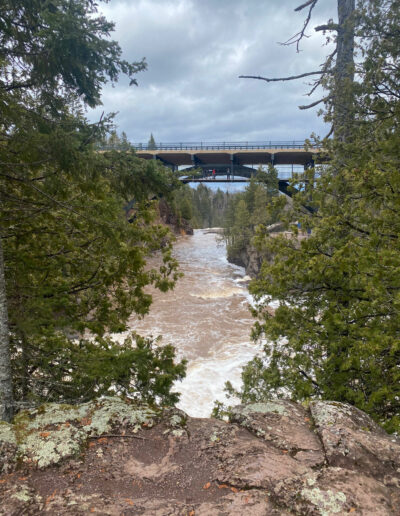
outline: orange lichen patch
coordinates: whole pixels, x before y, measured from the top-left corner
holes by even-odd
[[[240,491],[236,488],[234,487],[232,487],[230,488],[232,492],[236,493]]]
[[[286,454],[287,452],[288,454],[288,450],[282,450],[282,453]]]
[[[52,494],[49,495],[46,499],[45,504],[47,505],[54,497],[56,493],[56,490],[54,490]]]
[[[103,443],[107,443],[108,441],[108,439],[104,437],[97,440],[99,441],[96,442],[103,444]]]
[[[189,512],[188,516],[195,516],[195,511],[193,510]]]
[[[222,484],[218,485],[218,488],[221,489],[225,488],[229,488],[229,486],[225,484]]]
[[[65,427],[69,427],[72,425],[68,422],[65,422],[64,425]]]
[[[210,481],[209,483],[208,481],[203,487],[203,489],[209,489],[211,485]]]
[[[47,438],[50,434],[50,432],[40,432],[39,436],[40,435],[42,437]]]
[[[0,484],[2,484],[6,482],[8,480],[4,479],[0,479]]]
[[[95,442],[91,441],[92,442],[89,442],[88,446],[90,447],[94,447],[95,446]]]
[[[129,498],[126,498],[125,501],[131,506],[135,505],[134,504],[133,500]]]

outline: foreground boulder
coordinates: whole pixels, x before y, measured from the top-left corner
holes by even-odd
[[[348,405],[326,402],[313,402],[308,409],[288,401],[276,400],[234,407],[229,423],[211,419],[190,418],[180,410],[143,406],[116,398],[108,398],[77,406],[47,404],[35,410],[19,413],[13,425],[0,423],[0,515],[30,514],[80,514],[165,516],[170,515],[194,516],[321,515],[398,515],[400,511],[400,441],[381,430],[367,415]]]

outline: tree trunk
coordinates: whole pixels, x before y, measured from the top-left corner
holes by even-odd
[[[354,121],[353,100],[354,64],[355,13],[355,0],[338,0],[337,4],[338,10],[337,54],[336,59],[333,110],[333,121],[335,137],[341,141],[348,141]]]
[[[7,301],[4,267],[4,261],[2,243],[2,239],[0,236],[0,420],[2,420],[10,422],[13,416],[14,405],[12,383],[11,369],[10,352],[9,333]]]

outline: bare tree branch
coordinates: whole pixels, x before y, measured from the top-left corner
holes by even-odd
[[[334,73],[332,72],[334,71],[329,69],[333,60],[334,56],[335,56],[337,51],[335,47],[333,52],[328,56],[325,62],[322,66],[322,75],[330,74]],[[317,80],[316,80],[312,86],[311,90],[307,93],[306,94],[307,96],[311,96],[319,86],[321,86],[322,77]]]
[[[332,96],[327,96],[312,103],[308,105],[305,105],[299,106],[299,109],[303,110],[311,108],[319,104],[328,100]]]
[[[314,0],[309,0],[305,2],[305,3],[294,9],[295,12],[299,12],[300,11],[304,8],[313,3]]]
[[[339,25],[334,23],[330,23],[321,25],[315,27],[314,30],[318,32],[319,31],[334,30],[338,31],[339,29]]]
[[[260,76],[252,76],[242,75],[238,77],[240,78],[248,78],[262,80],[269,82],[286,81],[293,80],[309,76],[316,75],[321,75],[325,73],[324,71],[316,71],[312,72],[309,72],[301,74],[296,76],[292,76],[280,78],[267,78]]]
[[[334,126],[333,123],[329,131],[323,139],[323,140],[327,140],[334,132]]]
[[[312,12],[314,8],[318,1],[319,0],[307,0],[306,2],[295,9],[295,11],[299,11],[306,7],[310,6],[309,7],[308,13],[303,26],[301,30],[285,42],[279,44],[288,46],[286,45],[296,44],[296,51],[298,52],[300,51],[299,46],[301,40],[305,37],[309,37],[305,33],[310,21]]]

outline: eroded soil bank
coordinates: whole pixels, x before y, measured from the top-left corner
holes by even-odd
[[[17,417],[15,425],[0,424],[0,515],[36,514],[69,515],[83,514],[164,516],[171,515],[199,516],[316,515],[398,515],[400,504],[400,441],[381,430],[367,415],[348,405],[326,402],[314,402],[308,408],[285,401],[271,401],[234,408],[229,423],[216,420],[191,418],[180,410],[141,406],[115,398],[108,398],[78,406],[46,405],[34,411],[24,412]]]

